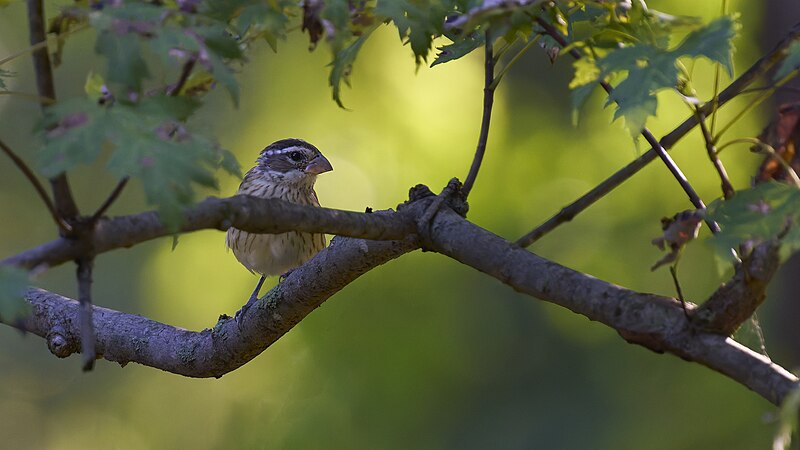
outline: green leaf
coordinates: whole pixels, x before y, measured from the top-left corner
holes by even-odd
[[[798,423],[798,411],[800,411],[800,388],[794,387],[784,399],[780,407],[778,429],[775,437],[773,441],[773,449],[778,449],[787,450],[791,448],[791,444],[792,436],[797,433]]]
[[[485,41],[485,36],[481,33],[474,33],[457,40],[451,44],[440,47],[438,47],[439,52],[431,66],[431,67],[458,59],[470,53],[476,49],[484,45]]]
[[[800,234],[796,230],[800,214],[800,189],[783,183],[768,181],[750,189],[738,191],[732,198],[726,201],[721,199],[714,201],[708,208],[706,217],[720,225],[721,232],[712,237],[711,242],[723,256],[732,248],[736,248],[741,244],[749,241],[757,243],[787,233],[782,239],[784,246],[791,250],[800,248]]]
[[[106,31],[98,34],[95,49],[97,53],[106,57],[108,61],[108,72],[107,77],[109,81],[119,83],[135,91],[140,91],[143,80],[151,75],[142,56],[142,48],[137,36],[129,34],[122,34]]]
[[[352,70],[352,66],[363,43],[368,39],[375,27],[371,27],[350,45],[337,53],[334,60],[331,64],[332,68],[329,78],[329,84],[333,89],[333,98],[339,107],[344,108],[341,98],[341,86],[342,82],[346,83],[349,87],[349,76]]]
[[[785,58],[773,76],[773,81],[778,81],[789,75],[792,71],[797,70],[800,65],[800,41],[794,41],[787,49]]]
[[[52,177],[68,170],[79,164],[89,164],[96,160],[102,148],[108,137],[108,131],[105,111],[95,103],[84,99],[74,99],[59,103],[48,108],[38,130],[43,135],[44,145],[38,156],[38,166],[45,177]]]
[[[0,266],[0,319],[6,323],[15,321],[29,315],[31,311],[30,305],[25,299],[25,294],[29,286],[28,272],[15,266]]]
[[[571,98],[573,111],[573,119],[576,120],[578,110],[585,102],[597,86],[600,69],[592,58],[585,57],[574,61],[573,66],[575,70],[574,76],[569,85],[572,92]]]
[[[219,148],[213,141],[194,133],[183,123],[198,107],[199,103],[191,98],[160,95],[142,99],[138,104],[117,100],[112,106],[102,107],[85,99],[58,104],[50,108],[40,131],[44,135],[45,145],[40,155],[40,167],[47,176],[68,170],[76,165],[95,161],[104,147],[111,152],[107,168],[118,177],[130,176],[141,179],[148,202],[157,207],[165,223],[174,231],[179,228],[182,208],[193,202],[195,185],[217,188],[214,172],[219,166],[230,173],[239,174],[239,168],[232,154]]]
[[[738,29],[738,23],[730,16],[723,16],[713,21],[704,27],[691,33],[673,52],[680,56],[698,57],[702,56],[719,63],[727,70],[729,76],[733,76],[733,67],[732,56],[734,48],[732,41],[735,36]]]

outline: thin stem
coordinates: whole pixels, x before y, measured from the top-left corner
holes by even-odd
[[[724,126],[722,128],[714,137],[716,141],[738,121],[743,117],[768,98],[772,96],[776,90],[793,79],[797,74],[797,69],[784,76],[783,78],[767,89],[763,91],[735,116]]]
[[[721,64],[716,62],[715,67],[715,73],[713,91],[713,97],[712,101],[716,101],[719,90]],[[716,106],[711,115],[711,119],[710,134],[713,136],[716,129],[717,109]],[[721,13],[723,16],[728,14],[728,0],[722,0],[722,9]]]
[[[64,232],[71,232],[71,226],[62,219],[57,213],[54,206],[45,189],[36,177],[33,172],[21,158],[12,151],[13,150],[0,139],[0,147],[29,181],[39,195],[57,226]]]
[[[12,91],[0,91],[0,96],[4,95],[11,96],[21,97],[44,105],[51,105],[56,103],[53,99],[40,96],[39,95],[22,92]]]
[[[124,176],[118,183],[107,199],[103,203],[92,216],[90,220],[90,224],[95,224],[105,213],[116,200],[117,199],[129,180],[129,176]]]
[[[0,66],[1,66],[15,59],[30,53],[33,53],[48,46],[48,42],[46,38],[45,39],[35,43],[24,49],[3,58],[0,58]],[[88,28],[88,24],[80,24],[74,28],[57,35],[56,40],[61,41],[66,40],[66,38],[73,34]]]
[[[68,222],[79,216],[79,211],[72,195],[71,190],[66,174],[62,173],[50,179],[55,208],[59,217]],[[56,100],[52,68],[47,50],[44,46],[33,51],[33,60],[38,92],[41,97]],[[30,44],[34,46],[39,43],[46,41],[44,6],[42,0],[27,0]],[[46,105],[42,104],[43,112]]]
[[[718,156],[718,152],[715,146],[714,140],[709,129],[705,123],[705,116],[698,110],[696,110],[698,121],[705,143],[708,156],[719,176],[721,181],[721,188],[725,199],[729,199],[734,195],[735,191],[729,179],[724,166]]]
[[[677,274],[677,260],[675,263],[669,266],[669,268],[676,290],[678,298],[681,303],[685,317],[689,320],[691,320],[691,317],[689,313],[687,308],[686,303]]]
[[[167,95],[171,96],[175,96],[179,95],[186,83],[196,63],[196,58],[191,57],[184,63],[182,71],[178,81],[169,91]]]
[[[92,318],[93,312],[91,296],[91,292],[93,261],[92,257],[82,257],[77,260],[78,295],[79,305],[79,317],[81,340],[82,368],[84,372],[90,371],[93,369],[96,357],[95,346],[95,337]]]
[[[779,154],[775,150],[772,146],[763,142],[756,138],[740,138],[724,143],[717,148],[717,155],[724,149],[732,145],[744,143],[759,147],[760,152],[772,157],[777,161],[792,180],[793,184],[800,187],[800,178],[789,162],[788,162]]]
[[[522,56],[522,55],[530,49],[530,47],[540,39],[542,35],[537,35],[537,36],[529,40],[521,50],[515,54],[512,58],[499,72],[495,77],[490,88],[495,89],[500,81],[505,75],[514,65]]]
[[[481,126],[478,143],[471,167],[463,185],[462,191],[465,197],[467,197],[473,186],[477,177],[486,149],[494,96],[494,89],[492,86],[494,79],[494,65],[495,61],[492,52],[492,44],[489,33],[486,33],[485,54],[485,78],[484,91],[483,112]]]

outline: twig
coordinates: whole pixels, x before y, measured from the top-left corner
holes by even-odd
[[[90,224],[95,224],[103,215],[108,209],[116,200],[126,185],[129,180],[129,176],[124,176],[118,183],[107,199],[103,203],[92,216],[90,219]]]
[[[680,283],[677,276],[677,260],[675,263],[669,266],[669,268],[676,290],[679,301],[680,300],[684,314],[688,321],[692,319],[688,311],[687,306],[682,290]]]
[[[33,186],[47,208],[56,224],[63,232],[67,233],[71,231],[71,226],[62,219],[57,213],[51,200],[43,187],[32,171],[22,159],[17,155],[0,139],[0,147],[7,155]]]
[[[492,52],[492,44],[488,30],[486,33],[485,54],[485,78],[484,91],[483,112],[478,143],[471,167],[463,185],[462,191],[464,196],[467,197],[474,184],[484,156],[488,139],[488,135],[492,110],[494,93],[495,87],[493,86],[494,76],[494,67],[495,61]]]
[[[74,200],[66,174],[62,173],[50,179],[53,194],[55,209],[59,216],[68,222],[78,216],[79,212]],[[32,53],[37,84],[38,93],[42,97],[54,100],[56,99],[52,68],[46,47],[39,47]],[[30,44],[34,46],[46,40],[44,6],[42,0],[27,0]],[[45,105],[41,105],[43,112]]]
[[[698,118],[698,122],[704,139],[708,156],[719,176],[721,181],[721,187],[724,198],[729,199],[734,195],[735,191],[729,179],[724,166],[718,156],[718,152],[715,145],[715,142],[709,129],[705,123],[705,116],[697,108],[695,112]]]
[[[96,357],[95,346],[95,339],[92,319],[93,311],[91,296],[91,292],[93,261],[92,257],[82,257],[76,260],[77,266],[78,291],[79,309],[79,317],[81,341],[82,368],[83,372],[92,371]]]
[[[186,83],[196,63],[196,57],[191,57],[184,63],[182,71],[178,81],[168,92],[167,95],[171,96],[175,96],[179,95]]]
[[[14,96],[19,97],[36,102],[42,104],[47,105],[51,105],[57,102],[49,98],[42,97],[38,95],[24,92],[12,91],[0,91],[0,96],[6,95],[7,96]]]
[[[3,58],[0,58],[0,65],[3,65],[17,58],[27,54],[32,53],[40,49],[47,48],[49,42],[45,39],[34,44],[24,49]],[[89,28],[87,24],[84,23],[79,25],[74,28],[59,34],[56,37],[59,42],[65,40],[70,35]]]
[[[557,227],[561,224],[569,221],[631,177],[657,157],[656,149],[651,149],[612,175],[579,198],[563,208],[556,214],[516,241],[519,246],[527,247]],[[796,24],[784,38],[776,44],[772,50],[757,61],[746,71],[734,81],[716,97],[699,108],[704,115],[708,115],[735,97],[776,64],[785,58],[785,51],[800,35],[800,24]],[[665,150],[669,150],[682,138],[697,125],[697,117],[692,115],[660,140],[661,145]]]

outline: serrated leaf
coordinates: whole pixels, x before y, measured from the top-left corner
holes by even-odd
[[[45,177],[51,177],[68,170],[79,164],[89,164],[97,158],[107,138],[107,130],[104,110],[86,99],[76,99],[59,103],[48,108],[42,122],[38,128],[44,139],[44,145],[37,158],[39,168]]]
[[[329,78],[329,83],[333,91],[332,95],[338,106],[344,108],[341,98],[341,85],[343,82],[349,85],[349,76],[354,62],[360,49],[375,29],[373,26],[347,47],[337,53],[334,60],[331,64],[332,68]]]
[[[787,48],[785,57],[781,64],[773,76],[773,81],[778,81],[782,79],[792,72],[800,67],[800,41],[795,41]]]
[[[738,25],[732,16],[723,16],[713,21],[704,27],[691,33],[674,51],[674,53],[681,56],[698,57],[702,56],[719,63],[727,70],[729,76],[733,76],[733,67],[732,56],[734,48],[732,41],[736,34]]]
[[[135,91],[140,91],[143,80],[149,77],[150,73],[146,63],[142,57],[141,45],[137,36],[130,34],[119,34],[107,31],[99,33],[94,50],[108,59],[108,81],[121,84]]]
[[[790,249],[800,248],[800,233],[795,232],[800,221],[800,189],[783,183],[768,181],[750,189],[738,191],[730,200],[715,200],[708,208],[706,217],[720,225],[721,231],[711,238],[715,247],[723,254],[747,241],[756,243],[774,238],[786,232],[781,242]]]
[[[30,304],[25,299],[25,294],[28,288],[29,282],[27,271],[13,266],[0,266],[0,319],[7,323],[18,320],[30,314],[31,310]]]
[[[436,48],[439,52],[430,67],[431,67],[458,59],[470,53],[476,49],[484,45],[485,41],[485,36],[480,33],[475,33],[461,39],[459,39],[451,44]]]

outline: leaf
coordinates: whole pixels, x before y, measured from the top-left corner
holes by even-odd
[[[105,81],[101,75],[90,71],[84,85],[84,90],[90,100],[97,102],[108,94],[108,90],[106,86]]]
[[[130,34],[119,34],[112,32],[106,31],[98,34],[95,49],[97,53],[106,57],[108,61],[108,72],[107,76],[109,81],[119,83],[126,87],[135,91],[140,91],[143,80],[150,76],[149,70],[142,56],[142,49],[138,37]]]
[[[474,50],[484,45],[485,41],[485,36],[480,33],[473,33],[465,37],[457,40],[451,44],[436,48],[440,51],[439,52],[430,67],[431,67],[458,59],[470,53]]]
[[[788,75],[793,71],[800,67],[800,41],[794,41],[787,49],[785,58],[773,76],[773,81],[779,81]]]
[[[88,164],[96,160],[108,136],[108,130],[106,126],[104,110],[93,102],[86,99],[75,99],[59,103],[48,108],[38,130],[43,135],[44,145],[38,156],[38,166],[45,177],[52,177],[68,170],[79,164]]]
[[[719,63],[727,70],[729,76],[733,76],[733,67],[732,56],[734,48],[732,42],[739,27],[733,16],[723,16],[713,21],[704,27],[691,33],[673,52],[680,56],[698,57],[702,56]]]
[[[15,321],[27,316],[31,313],[31,308],[29,303],[25,299],[25,294],[29,286],[28,272],[15,266],[0,266],[0,319],[6,323]]]
[[[193,114],[200,104],[192,98],[159,95],[145,98],[138,103],[134,103],[118,100],[110,106],[103,107],[85,99],[58,104],[50,108],[40,130],[46,143],[39,157],[41,170],[48,176],[68,170],[76,165],[94,162],[104,148],[112,151],[107,168],[118,177],[129,176],[139,178],[142,182],[148,203],[157,207],[164,222],[174,231],[179,228],[182,208],[192,203],[195,185],[217,188],[214,172],[219,166],[231,173],[238,174],[240,169],[233,155],[221,149],[212,141],[192,131],[182,122]]]
[[[711,244],[724,256],[730,248],[736,248],[743,244],[754,244],[783,235],[782,243],[791,250],[800,248],[800,235],[797,231],[800,224],[800,188],[773,181],[768,181],[746,190],[739,191],[730,199],[726,201],[721,199],[714,201],[708,208],[706,217],[720,225],[721,232],[712,237]]]
[[[349,85],[349,76],[352,70],[352,66],[363,43],[368,39],[375,27],[372,27],[347,47],[336,54],[334,60],[331,64],[332,68],[329,78],[329,84],[333,89],[333,98],[339,107],[344,108],[341,98],[341,83],[343,82]]]
[[[572,92],[571,96],[574,119],[577,119],[577,114],[578,110],[585,102],[597,86],[598,78],[601,72],[595,61],[589,57],[585,57],[574,61],[573,66],[575,70],[574,76],[569,85]]]

